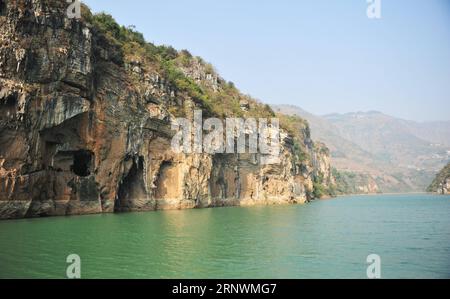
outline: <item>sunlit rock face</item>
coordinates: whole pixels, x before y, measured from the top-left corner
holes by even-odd
[[[240,155],[177,154],[171,149],[173,108],[181,109],[188,117],[194,110],[204,108],[197,102],[173,88],[157,66],[144,66],[138,61],[123,59],[117,46],[111,43],[87,21],[67,18],[65,1],[47,0],[19,0],[15,1],[1,1],[0,22],[0,219],[64,215],[70,215],[239,205],[301,203],[313,198],[313,177],[319,175],[332,184],[328,153],[324,151],[316,151],[308,136],[303,145],[310,150],[312,164],[298,166],[294,160],[292,145],[288,137],[284,138],[279,164],[261,164],[261,155],[244,154]],[[198,64],[192,69],[181,69],[185,74],[215,90],[220,90],[220,80]]]
[[[445,182],[443,183],[442,194],[450,194],[450,178],[447,178]]]
[[[427,191],[443,195],[447,195],[450,194],[450,163],[445,167],[438,173],[430,186],[429,186]]]

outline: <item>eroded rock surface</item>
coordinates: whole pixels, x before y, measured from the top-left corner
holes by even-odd
[[[131,60],[123,57],[118,47],[86,21],[66,18],[66,1],[45,0],[0,1],[0,219],[46,216],[157,210],[238,205],[293,203],[304,202],[313,198],[313,180],[318,175],[329,184],[333,184],[327,152],[318,149],[306,134],[302,146],[309,150],[310,162],[295,162],[292,141],[288,135],[284,138],[280,163],[269,165],[260,164],[261,156],[248,154],[241,155],[175,154],[170,145],[173,134],[169,123],[174,117],[172,110],[183,111],[187,116],[204,107],[188,95],[176,89],[156,65],[144,65],[138,60]],[[216,92],[221,88],[221,79],[197,62],[193,68],[180,68],[185,75]],[[243,112],[247,111],[251,104],[246,102]]]
[[[442,195],[446,195],[450,194],[450,162],[446,167],[439,172],[434,180],[427,190],[430,192],[437,193]]]

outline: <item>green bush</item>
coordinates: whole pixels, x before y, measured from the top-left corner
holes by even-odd
[[[95,27],[102,31],[105,34],[114,39],[120,43],[135,42],[143,46],[146,43],[142,33],[138,32],[134,30],[134,26],[125,27],[119,25],[111,15],[104,13],[100,13],[92,16],[91,21]]]
[[[326,189],[322,184],[315,182],[313,185],[313,192],[314,198],[320,199],[321,198],[326,195],[327,195],[327,193]]]

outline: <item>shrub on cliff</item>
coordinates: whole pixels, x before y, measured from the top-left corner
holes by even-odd
[[[111,15],[104,13],[98,13],[100,14],[93,15],[90,21],[91,21],[94,26],[102,31],[103,33],[121,43],[135,42],[141,45],[145,45],[146,43],[142,33],[138,32],[134,30],[134,26],[124,27],[126,26],[120,26]]]
[[[314,198],[315,198],[319,199],[325,197],[323,196],[328,195],[325,187],[320,183],[315,182],[313,185],[313,192]]]
[[[446,167],[437,174],[436,177],[431,184],[427,189],[427,192],[439,192],[439,188],[440,189],[442,184],[448,179],[450,178],[450,162]]]

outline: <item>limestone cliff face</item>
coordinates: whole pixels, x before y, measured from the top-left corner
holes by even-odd
[[[442,187],[443,185],[442,192],[441,194],[450,194],[450,178],[447,178],[445,182],[443,182]]]
[[[450,194],[450,162],[442,171],[438,173],[435,179],[429,187],[428,190],[430,192],[436,193],[444,195]]]
[[[196,109],[206,109],[204,104],[174,84],[156,62],[149,63],[123,53],[123,49],[87,21],[66,18],[66,1],[50,0],[17,0],[0,2],[0,219],[46,216],[207,207],[235,205],[271,204],[304,202],[314,198],[314,178],[320,176],[329,184],[334,184],[330,169],[328,153],[317,148],[307,135],[300,144],[309,151],[309,163],[296,160],[292,137],[284,133],[280,163],[269,165],[261,164],[261,155],[248,154],[240,155],[176,154],[171,149],[171,121],[180,111],[188,117]],[[223,80],[200,63],[179,68],[180,72],[213,94],[225,86]],[[259,110],[262,105],[251,101],[241,108],[245,113],[252,104]]]

